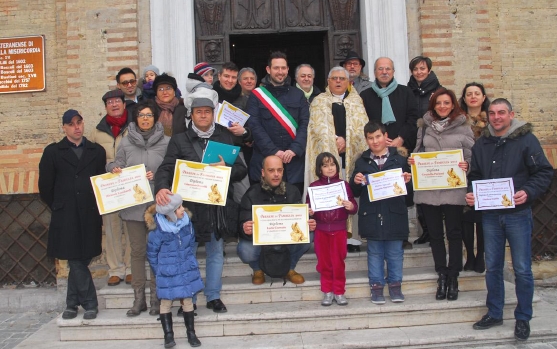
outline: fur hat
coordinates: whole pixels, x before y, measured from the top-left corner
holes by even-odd
[[[161,205],[157,204],[156,207],[156,212],[157,212],[168,217],[172,222],[176,222],[177,221],[177,217],[175,213],[176,210],[182,205],[183,201],[182,197],[178,194],[174,194],[169,196],[170,197],[170,201],[169,203],[165,205]]]
[[[145,67],[143,71],[143,76],[145,76],[145,75],[148,71],[152,71],[158,76],[160,73],[159,69],[155,66],[153,65],[149,65]]]
[[[194,66],[194,73],[200,76],[202,76],[208,72],[212,70],[213,71],[213,75],[216,71],[216,70],[210,66],[207,62],[201,62]]]
[[[167,84],[171,86],[176,92],[177,88],[177,83],[175,78],[165,73],[162,74],[157,76],[156,77],[153,83],[153,89],[156,91],[159,85],[163,84]]]

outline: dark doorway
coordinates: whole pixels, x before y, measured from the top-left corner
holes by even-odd
[[[240,69],[244,67],[251,67],[257,72],[259,83],[266,73],[267,60],[271,52],[279,50],[285,52],[288,58],[289,72],[293,85],[295,81],[294,77],[296,68],[299,64],[306,63],[311,65],[315,70],[315,79],[314,84],[324,92],[326,77],[329,69],[327,39],[327,32],[320,32],[304,32],[273,34],[239,35],[229,35],[231,61],[238,65]]]

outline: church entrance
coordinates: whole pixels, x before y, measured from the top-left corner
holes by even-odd
[[[326,75],[329,69],[328,55],[327,40],[327,32],[304,32],[300,33],[272,34],[248,35],[230,35],[230,60],[235,63],[240,67],[251,67],[256,71],[259,83],[266,74],[267,59],[272,51],[282,51],[288,56],[289,74],[294,85],[295,81],[295,70],[298,65],[304,63],[310,64],[315,70],[315,79],[314,84],[323,91],[326,83]]]
[[[253,67],[257,73],[259,80],[266,75],[265,66],[270,52],[276,50],[284,51],[288,57],[290,77],[294,80],[295,68],[302,63],[308,63],[314,67],[316,74],[315,84],[320,88],[324,88],[328,71],[344,59],[350,49],[361,54],[359,0],[288,1],[284,0],[195,0],[195,16],[196,58],[197,62],[205,61],[218,70],[224,62],[232,61],[241,67]]]

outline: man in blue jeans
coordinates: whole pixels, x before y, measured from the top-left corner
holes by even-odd
[[[504,290],[503,272],[505,255],[505,239],[509,243],[515,277],[515,289],[518,302],[514,314],[516,320],[514,336],[519,341],[526,341],[530,334],[529,322],[532,317],[532,304],[534,285],[531,264],[531,237],[533,228],[531,205],[549,187],[553,174],[553,169],[545,156],[538,140],[532,133],[532,125],[515,119],[511,104],[505,98],[494,99],[489,108],[488,115],[489,124],[472,149],[471,169],[468,176],[469,184],[466,200],[469,206],[474,205],[475,199],[472,189],[472,182],[476,180],[504,178],[512,178],[515,194],[512,199],[516,208],[483,211],[483,221],[485,248],[487,299],[488,313],[472,326],[477,330],[482,330],[503,324]]]
[[[259,266],[259,258],[261,251],[261,246],[257,246],[253,245],[253,228],[252,205],[285,204],[301,204],[302,200],[301,195],[297,187],[283,181],[284,167],[283,162],[280,157],[273,155],[269,155],[263,160],[261,181],[251,186],[244,195],[242,199],[239,219],[242,227],[238,244],[237,251],[239,258],[253,269],[252,283],[259,286],[265,282],[265,277],[263,272]],[[303,276],[294,270],[300,258],[309,250],[310,244],[293,244],[289,246],[291,259],[290,270],[286,276],[286,279],[295,284],[300,284],[306,281]],[[317,224],[314,219],[308,220],[309,230],[313,232]]]
[[[195,162],[201,162],[204,150],[209,140],[230,145],[234,145],[234,137],[227,128],[215,123],[214,114],[214,105],[213,101],[216,97],[216,91],[208,90],[213,94],[213,98],[194,98],[191,104],[191,123],[186,131],[173,135],[169,142],[165,157],[155,175],[155,182],[156,202],[160,205],[165,205],[169,203],[177,158]],[[220,295],[222,287],[222,275],[224,259],[223,254],[225,237],[220,235],[216,225],[217,210],[215,205],[206,204],[189,201],[184,201],[184,206],[192,212],[192,222],[194,226],[197,242],[204,242],[206,251],[206,273],[204,294],[207,301],[207,307],[217,313],[227,312],[227,308],[221,300]],[[219,155],[221,162],[210,164],[231,167],[230,184],[238,181],[246,176],[247,170],[239,156],[232,165],[227,163]]]

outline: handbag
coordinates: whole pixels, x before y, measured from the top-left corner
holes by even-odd
[[[225,206],[217,206],[216,211],[216,223],[217,233],[220,237],[225,238],[229,237],[236,238],[239,236],[239,211],[240,205],[230,198],[227,198]]]

